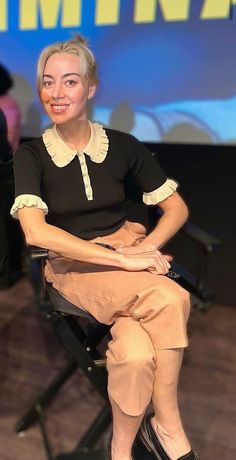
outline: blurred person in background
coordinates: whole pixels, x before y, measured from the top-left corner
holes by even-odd
[[[12,220],[8,213],[14,200],[14,179],[13,170],[12,147],[8,139],[7,119],[4,113],[0,108],[0,290],[8,288],[23,275],[22,268],[22,256],[23,242],[22,233],[17,222]]]
[[[10,143],[12,147],[13,154],[19,145],[20,141],[21,112],[20,107],[13,97],[9,95],[9,91],[13,88],[14,82],[10,74],[6,68],[0,63],[0,108],[5,114],[7,120],[8,130],[8,138]]]

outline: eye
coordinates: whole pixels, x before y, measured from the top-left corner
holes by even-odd
[[[65,83],[66,87],[72,88],[72,87],[76,86],[77,82],[76,80],[70,79],[68,80],[66,80]]]
[[[53,83],[53,81],[49,80],[44,80],[43,82],[43,86],[44,88],[48,88],[52,87]]]

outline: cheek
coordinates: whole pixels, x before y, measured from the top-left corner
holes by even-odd
[[[50,96],[47,91],[46,92],[43,88],[40,93],[40,99],[43,104],[48,102],[50,100]]]
[[[88,97],[88,92],[83,88],[79,88],[81,89],[78,89],[74,92],[70,94],[70,98],[71,100],[72,101],[79,104],[81,103],[85,103],[87,101]]]

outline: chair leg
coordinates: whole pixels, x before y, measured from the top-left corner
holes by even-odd
[[[41,395],[15,424],[14,429],[17,434],[19,434],[25,431],[35,423],[39,420],[38,408],[44,409],[49,406],[49,405],[53,400],[62,386],[72,375],[78,368],[78,364],[74,360],[70,360],[68,364],[65,367],[52,382]]]
[[[42,394],[15,424],[14,429],[17,434],[24,432],[36,422],[38,421],[38,416],[37,407],[43,409],[47,408],[55,397],[62,386],[79,367],[79,363],[71,359],[65,367]],[[97,327],[92,328],[90,333],[86,336],[79,325],[77,323],[76,330],[74,324],[74,333],[78,335],[81,339],[84,339],[83,346],[83,354],[86,347],[86,359],[88,358],[88,349],[93,359],[99,359],[100,355],[95,346],[102,339],[109,329],[107,326],[103,328]],[[90,376],[91,370],[86,369]],[[94,383],[94,377],[89,379]],[[80,342],[76,339],[76,346]],[[63,317],[62,321],[67,321]],[[72,327],[71,324],[68,326]],[[81,343],[79,346],[82,347]],[[104,386],[102,390],[104,390]]]
[[[101,435],[106,429],[110,424],[112,419],[111,413],[111,409],[110,405],[106,405],[100,412],[97,416],[93,423],[82,437],[75,450],[75,452],[79,452],[82,448],[89,448],[94,447]]]
[[[45,417],[42,408],[39,406],[36,407],[36,408],[38,416],[40,429],[42,437],[43,443],[47,457],[48,460],[53,460],[53,452],[49,439],[47,432],[45,421]]]
[[[103,398],[106,402],[108,400],[107,391],[107,377],[105,369],[101,368],[102,367],[96,365],[96,360],[92,357],[94,353],[99,356],[99,353],[96,348],[91,349],[86,345],[90,340],[88,335],[88,340],[86,340],[86,344],[82,343],[78,339],[75,329],[77,323],[75,319],[72,329],[72,323],[73,318],[69,318],[65,317],[58,312],[54,312],[51,318],[54,324],[56,330],[64,345],[67,349],[72,357],[78,364],[78,366],[84,373],[95,388]]]
[[[71,452],[58,454],[54,460],[106,460],[106,453],[104,449],[94,449],[94,447],[101,435],[111,423],[111,410],[110,406],[105,406],[100,412],[88,430],[81,439],[76,448]]]

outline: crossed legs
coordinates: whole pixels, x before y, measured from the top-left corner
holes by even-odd
[[[119,317],[111,329],[113,339],[110,343],[107,353],[108,363],[108,390],[112,407],[113,419],[112,460],[130,460],[132,447],[135,438],[148,404],[152,400],[155,416],[152,420],[153,427],[162,443],[165,450],[171,459],[175,460],[190,451],[190,446],[182,425],[178,407],[177,394],[178,379],[183,355],[183,349],[176,348],[170,349],[154,349],[150,336],[138,321],[130,317]]]
[[[108,362],[108,390],[113,412],[112,460],[130,460],[133,442],[148,404],[152,399],[155,415],[153,426],[171,460],[175,460],[190,451],[190,447],[182,426],[177,403],[177,387],[183,352],[183,348],[187,346],[186,325],[189,313],[189,294],[173,281],[163,276],[156,276],[147,272],[127,272],[110,267],[106,268],[72,261],[62,258],[55,258],[48,268],[47,278],[68,300],[91,313],[98,321],[113,325],[111,329],[112,337],[107,354]]]

